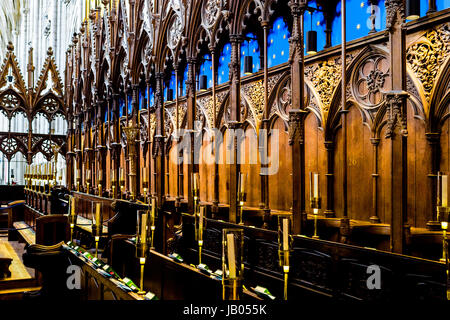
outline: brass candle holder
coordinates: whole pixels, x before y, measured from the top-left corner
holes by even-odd
[[[70,196],[70,209],[68,219],[69,224],[71,233],[70,234],[70,241],[73,241],[73,235],[75,226],[77,222],[76,207],[75,208],[76,200],[74,196]]]
[[[292,242],[293,240],[291,235],[292,225],[292,215],[288,214],[283,214],[278,216],[278,244],[279,248],[278,252],[279,256],[279,263],[283,270],[284,276],[284,300],[287,300],[288,282],[288,276],[290,268],[289,257],[290,259],[290,252],[292,248]]]
[[[151,220],[150,213],[148,210],[139,210],[137,214],[137,221],[136,244],[136,256],[139,260],[140,266],[140,291],[137,293],[142,295],[146,293],[144,290],[144,276],[145,264],[148,253],[149,233],[149,220]]]
[[[239,174],[238,187],[238,195],[237,199],[238,203],[238,208],[239,220],[238,224],[240,225],[244,225],[243,218],[243,209],[246,198],[245,186],[246,174],[241,173]]]
[[[223,276],[222,274],[223,300],[240,300],[242,289],[242,283],[244,270],[243,255],[243,243],[244,235],[242,229],[223,229],[222,234],[222,268]]]
[[[437,207],[438,215],[438,221],[440,222],[443,233],[442,253],[442,257],[440,258],[440,262],[447,263],[448,259],[448,255],[447,236],[448,223],[450,208],[448,207],[439,206]]]
[[[92,218],[92,233],[94,237],[95,243],[95,257],[98,258],[98,250],[100,238],[102,236],[103,228],[102,202],[92,202],[92,207],[93,211]]]
[[[151,239],[151,249],[154,249],[154,234],[156,227],[157,209],[157,199],[156,197],[152,197],[151,200],[151,212],[150,221]]]
[[[205,217],[206,207],[202,205],[200,207],[198,219],[195,219],[199,222],[195,226],[196,230],[197,238],[199,250],[198,249],[199,255],[199,265],[202,264],[202,257],[203,237],[203,233],[205,221]]]
[[[319,187],[319,174],[317,173],[310,172],[310,206],[313,211],[314,221],[314,233],[312,237],[314,239],[319,239],[319,237],[317,233],[317,226],[318,214],[321,207],[321,201]]]
[[[123,199],[124,197],[125,181],[125,177],[124,170],[125,169],[121,168],[119,170],[119,179],[120,195],[120,199]]]

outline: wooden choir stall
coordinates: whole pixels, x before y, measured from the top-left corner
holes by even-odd
[[[230,1],[100,1],[88,8],[79,33],[75,34],[67,52],[63,88],[69,130],[63,147],[66,163],[66,187],[38,182],[47,180],[46,174],[31,166],[26,176],[25,201],[20,210],[10,209],[11,240],[19,236],[32,245],[30,255],[48,250],[68,258],[69,264],[53,258],[61,267],[81,272],[80,288],[63,291],[81,300],[279,300],[300,301],[304,298],[328,301],[450,300],[447,227],[449,222],[448,177],[450,170],[450,9],[442,7],[440,0],[420,1],[385,0],[379,1],[234,0]],[[415,2],[429,9],[417,14]]]

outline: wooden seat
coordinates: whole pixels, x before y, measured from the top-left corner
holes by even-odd
[[[11,276],[11,272],[9,268],[13,260],[13,259],[8,251],[3,244],[3,243],[0,242],[0,279],[6,278]]]
[[[23,221],[18,221],[13,223],[13,226],[16,230],[20,236],[27,244],[31,245],[36,243],[36,234],[34,230],[27,224]]]

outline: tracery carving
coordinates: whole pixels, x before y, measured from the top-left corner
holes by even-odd
[[[385,56],[377,54],[366,58],[359,66],[353,77],[352,86],[352,93],[353,95],[360,105],[367,109],[373,109],[378,107],[383,101],[385,94],[388,90],[389,80],[389,62]]]
[[[426,101],[429,102],[432,94],[433,87],[439,71],[446,57],[445,54],[450,48],[450,22],[441,26],[437,29],[433,29],[429,31],[417,42],[408,47],[406,55],[408,65],[415,74],[417,78],[422,84]]]
[[[341,65],[336,62],[338,61],[329,60],[331,61],[325,61],[321,66],[317,65],[313,68],[306,70],[309,79],[313,85],[320,97],[321,102],[323,107],[323,111],[328,112],[330,107],[334,92],[336,88],[340,82],[341,78]]]
[[[251,83],[245,85],[241,87],[241,94],[245,95],[248,99],[250,103],[250,108],[257,128],[263,117],[264,113],[264,87],[262,79],[258,81]]]

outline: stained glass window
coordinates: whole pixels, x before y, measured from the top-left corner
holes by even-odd
[[[248,55],[252,56],[253,63],[252,67],[253,71],[251,72],[256,72],[260,70],[261,69],[260,58],[260,51],[258,41],[256,40],[256,36],[252,33],[248,33],[244,36],[250,40],[244,40],[241,45],[241,76],[245,76],[244,71],[244,57]]]
[[[326,35],[325,31],[326,27],[326,22],[322,11],[315,11],[311,12],[306,10],[304,21],[304,54],[307,55],[306,45],[307,39],[307,32],[312,30],[317,32],[317,51],[322,51],[326,43]],[[313,1],[308,2],[308,6],[315,8],[317,8],[317,4],[315,0],[311,0]]]
[[[119,100],[119,115],[121,118],[124,114],[125,102],[124,98],[120,97]]]
[[[199,76],[206,75],[207,79],[207,88],[213,87],[212,86],[212,64],[211,57],[209,54],[205,54],[203,57],[203,62],[200,67]]]
[[[127,97],[127,111],[129,115],[132,114],[132,97],[133,96],[129,95]]]
[[[450,0],[436,0],[436,4],[437,8],[438,11],[443,10],[450,8]],[[422,2],[421,5],[422,7]]]
[[[148,92],[149,97],[150,97],[148,101],[148,104],[150,108],[154,106],[154,92],[153,87],[149,87]]]
[[[173,90],[172,99],[176,98],[175,97],[176,89],[175,84],[176,78],[175,80],[175,75],[173,72],[168,83],[166,87],[165,85],[164,96],[164,101],[167,102],[168,100],[168,89],[172,89]]]
[[[179,96],[185,96],[186,94],[186,82],[188,78],[188,65],[186,65],[186,66],[183,73],[182,77],[179,81]]]
[[[231,61],[231,45],[232,44],[228,43],[224,45],[223,49],[219,58],[218,67],[218,83],[219,85],[229,81],[229,64]]]
[[[371,6],[370,0],[347,0],[346,5],[347,5],[346,24],[346,40],[349,41],[357,39],[368,35],[372,28],[372,19],[374,19],[374,23],[375,31],[385,30],[386,26],[386,17],[384,0],[379,0],[377,4],[372,4]],[[332,23],[332,46],[339,45],[341,42],[341,2],[338,2],[336,9],[336,16]],[[372,10],[374,14],[372,15]]]
[[[290,35],[287,24],[285,22],[282,17],[278,17],[274,22],[272,27],[269,32],[268,37],[268,68],[287,62],[289,57],[289,39]]]

